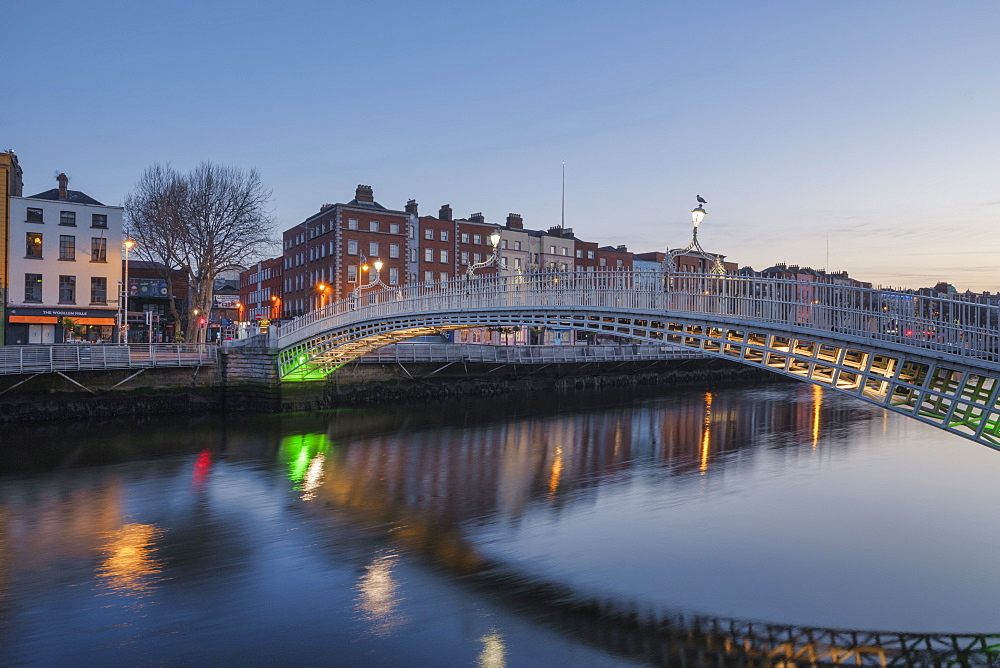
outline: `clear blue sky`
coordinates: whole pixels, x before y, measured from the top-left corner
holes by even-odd
[[[380,203],[395,209],[414,197],[426,214],[449,202],[459,216],[481,211],[494,222],[515,211],[534,229],[560,222],[560,163],[566,162],[566,220],[579,236],[640,252],[687,244],[695,194],[706,197],[709,213],[699,235],[704,247],[759,269],[779,261],[823,267],[827,266],[876,283],[917,287],[948,279],[961,289],[997,291],[1000,135],[999,3],[994,0],[943,3],[939,1],[601,2],[207,2],[8,2],[3,11],[5,61],[0,145],[19,153],[29,194],[53,187],[58,170],[71,175],[71,186],[110,204],[120,203],[144,168],[157,161],[186,169],[204,160],[258,169],[274,191],[273,209],[280,229],[296,224],[325,202],[349,201],[358,183],[371,184]]]

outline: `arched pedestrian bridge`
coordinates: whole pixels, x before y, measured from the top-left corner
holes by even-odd
[[[1000,308],[958,299],[927,297],[905,292],[821,283],[750,277],[678,273],[618,271],[614,272],[517,274],[376,290],[317,310],[276,329],[280,373],[283,380],[320,379],[354,358],[388,344],[425,334],[481,327],[539,327],[614,335],[642,343],[685,347],[833,389],[1000,449]]]

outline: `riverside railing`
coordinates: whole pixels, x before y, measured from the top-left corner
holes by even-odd
[[[524,345],[453,344],[443,343],[403,343],[388,345],[359,357],[356,361],[366,363],[472,362],[503,364],[535,364],[651,361],[682,359],[701,359],[707,357],[703,352],[672,346],[632,344],[618,345],[552,345],[546,346]]]
[[[131,344],[127,345],[105,344],[90,345],[80,344],[36,345],[0,346],[0,374],[29,374],[62,371],[194,366],[215,365],[218,361],[218,346],[214,344]]]
[[[892,346],[940,352],[1000,363],[1000,308],[961,297],[933,297],[912,292],[829,283],[744,276],[729,276],[651,271],[612,271],[608,272],[567,272],[503,275],[379,289],[326,306],[279,326],[276,336],[280,348],[328,331],[360,322],[400,316],[447,313],[534,311],[550,309],[692,317],[751,326],[791,327],[837,337],[854,337]]]

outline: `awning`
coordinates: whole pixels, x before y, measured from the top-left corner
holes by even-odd
[[[9,322],[14,323],[45,324],[57,324],[58,317],[26,315],[28,316],[16,315],[9,315]]]
[[[116,319],[113,317],[104,318],[100,317],[71,317],[70,320],[77,325],[112,325],[116,324]]]

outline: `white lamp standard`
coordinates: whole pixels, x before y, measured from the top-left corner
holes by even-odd
[[[664,268],[670,274],[677,270],[675,258],[679,256],[688,254],[695,255],[707,260],[712,264],[710,273],[724,275],[726,271],[719,255],[707,253],[701,246],[698,240],[698,230],[699,226],[707,214],[702,205],[704,201],[699,197],[699,205],[691,211],[692,221],[692,240],[685,248],[673,250],[667,253],[664,260]]]
[[[495,265],[500,269],[504,268],[501,258],[499,246],[501,238],[500,229],[496,229],[488,236],[493,249],[491,256],[484,261],[472,264],[467,268],[466,278],[471,279],[476,269],[486,267],[491,265]]]
[[[119,308],[120,312],[119,321],[118,344],[127,343],[127,332],[128,326],[127,322],[129,287],[128,283],[129,267],[129,252],[134,245],[134,241],[130,240],[123,241],[124,253],[124,280],[119,302]]]
[[[383,266],[381,259],[376,259],[372,264],[373,273],[371,279],[367,284],[356,287],[352,292],[352,297],[358,297],[362,290],[378,286],[388,287],[380,280],[380,272]],[[368,268],[366,264],[363,264],[361,268],[365,270]]]

